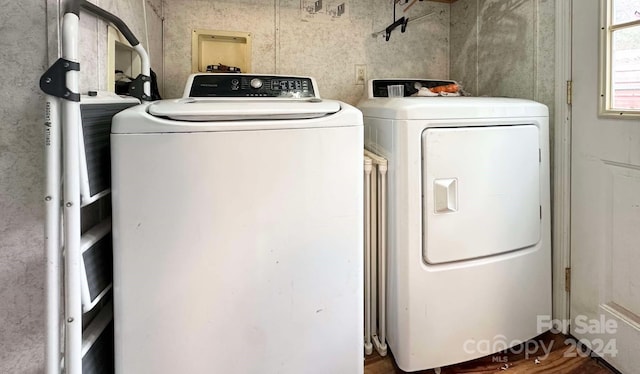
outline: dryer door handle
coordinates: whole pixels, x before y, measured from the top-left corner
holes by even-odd
[[[458,182],[457,178],[448,178],[446,179],[438,179],[434,180],[434,207],[435,213],[452,213],[458,211],[458,195],[457,186]]]

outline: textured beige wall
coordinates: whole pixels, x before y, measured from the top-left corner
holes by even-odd
[[[2,67],[3,87],[0,91],[0,373],[41,373],[43,360],[44,318],[44,287],[43,228],[44,221],[43,196],[43,144],[42,121],[44,100],[36,85],[47,64],[46,29],[46,9],[44,1],[4,1],[0,15],[0,63]]]
[[[394,32],[389,43],[381,37],[373,38],[371,34],[384,28],[392,22],[391,3],[387,0],[349,0],[350,20],[344,23],[318,23],[301,21],[300,0],[165,0],[165,93],[168,98],[181,96],[191,65],[191,29],[205,29],[252,32],[253,36],[253,73],[310,75],[317,78],[322,97],[339,99],[354,104],[362,97],[363,86],[355,85],[355,64],[367,64],[368,78],[397,77],[422,77],[447,78],[449,74],[449,5],[435,2],[418,2],[409,11],[408,16],[415,17],[435,11],[433,16],[410,24],[406,33]]]
[[[472,94],[482,96],[500,96],[526,98],[539,101],[549,106],[552,112],[554,105],[554,79],[555,41],[554,37],[555,1],[551,0],[459,0],[451,5],[451,78],[457,80]]]
[[[549,106],[550,142],[553,162],[555,95],[555,0],[459,0],[451,5],[451,78],[462,83],[464,88],[474,95],[515,97],[535,100]]]

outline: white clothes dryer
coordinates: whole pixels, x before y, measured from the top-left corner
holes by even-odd
[[[500,351],[539,335],[538,316],[551,317],[551,272],[548,111],[546,106],[529,100],[481,97],[387,97],[387,85],[404,85],[407,96],[417,92],[417,86],[431,87],[455,82],[420,79],[387,79],[369,81],[366,97],[358,104],[364,115],[366,148],[388,159],[388,228],[387,340],[399,367],[407,372],[440,367],[481,357]]]
[[[112,133],[115,361],[116,373],[193,374],[228,373],[331,373],[350,374],[363,372],[363,192],[362,169],[363,129],[361,112],[345,103],[320,98],[315,80],[305,77],[223,74],[199,74],[190,77],[185,98],[144,104],[124,111],[114,117]]]

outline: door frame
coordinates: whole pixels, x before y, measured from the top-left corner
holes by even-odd
[[[555,1],[555,97],[553,177],[552,232],[553,298],[553,320],[558,321],[568,321],[570,317],[570,271],[571,247],[571,122],[570,87],[569,83],[572,79],[572,0]],[[567,323],[563,323],[555,327],[565,334],[569,333]]]

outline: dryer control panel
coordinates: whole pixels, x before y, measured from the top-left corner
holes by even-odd
[[[210,97],[233,98],[285,98],[289,99],[302,98],[308,99],[318,97],[317,88],[314,79],[309,77],[268,75],[232,74],[194,74],[190,76],[185,89],[184,97]]]
[[[457,84],[455,81],[449,80],[418,79],[417,79],[374,79],[369,82],[368,93],[368,98],[383,97],[389,97],[388,90],[389,85],[404,85],[404,92],[405,96],[411,96],[418,92],[421,87],[425,87],[430,89],[436,87]]]

